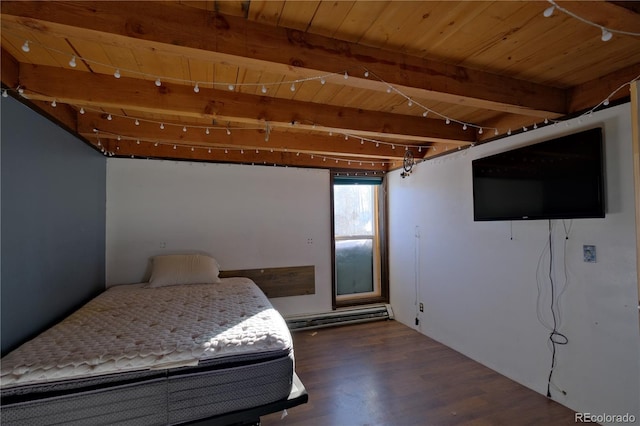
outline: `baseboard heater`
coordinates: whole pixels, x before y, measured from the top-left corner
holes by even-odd
[[[286,317],[285,319],[291,331],[293,330],[311,329],[325,327],[358,323],[382,320],[393,319],[393,312],[389,304],[382,304],[378,305],[369,305],[361,307],[343,308],[330,312],[325,313],[304,315]]]

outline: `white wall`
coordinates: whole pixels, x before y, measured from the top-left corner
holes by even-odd
[[[316,295],[272,299],[272,303],[284,315],[331,311],[331,278],[330,179],[328,171],[305,169],[158,161],[134,159],[109,159],[107,165],[106,268],[107,285],[147,281],[149,276],[148,261],[153,255],[197,251],[208,253],[217,259],[223,270],[315,265],[316,277]]]
[[[569,345],[558,347],[554,383],[567,392],[566,397],[552,387],[553,398],[579,412],[618,414],[632,413],[640,422],[640,345],[637,304],[634,194],[630,134],[631,130],[630,107],[626,104],[600,112],[581,123],[576,119],[565,125],[547,126],[417,165],[409,178],[401,179],[397,171],[389,175],[390,225],[390,281],[392,306],[398,319],[404,323],[538,392],[545,394],[552,353],[547,345],[549,332],[538,320],[536,312],[537,291],[536,269],[548,239],[548,221],[473,222],[471,160],[484,156],[603,124],[606,150],[607,213],[605,218],[553,222],[555,279],[558,290],[564,281],[563,262],[565,241],[568,282],[560,300],[560,331],[568,337]],[[549,323],[549,280],[542,277],[543,316]],[[597,263],[583,263],[583,244],[597,245]],[[425,306],[425,313],[418,313],[415,305],[416,293]],[[565,225],[570,228],[569,240],[565,240]],[[548,269],[548,251],[542,261]],[[417,315],[421,325],[413,325]]]

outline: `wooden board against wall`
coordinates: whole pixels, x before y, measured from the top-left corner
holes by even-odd
[[[312,265],[308,266],[286,267],[220,271],[220,278],[237,277],[246,277],[252,279],[269,298],[315,294],[315,266]]]

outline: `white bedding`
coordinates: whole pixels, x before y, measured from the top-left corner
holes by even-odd
[[[291,336],[284,320],[254,283],[246,278],[227,278],[216,284],[196,284],[155,288],[147,288],[143,285],[131,285],[112,287],[60,323],[3,357],[1,367],[0,386],[6,388],[18,385],[94,376],[118,372],[197,365],[198,361],[238,354],[279,351],[290,351],[292,347]]]

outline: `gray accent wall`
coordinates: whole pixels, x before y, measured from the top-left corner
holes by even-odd
[[[3,355],[58,321],[105,288],[106,159],[73,135],[13,98],[2,98],[1,105],[1,278],[0,287],[1,309],[1,350]]]

